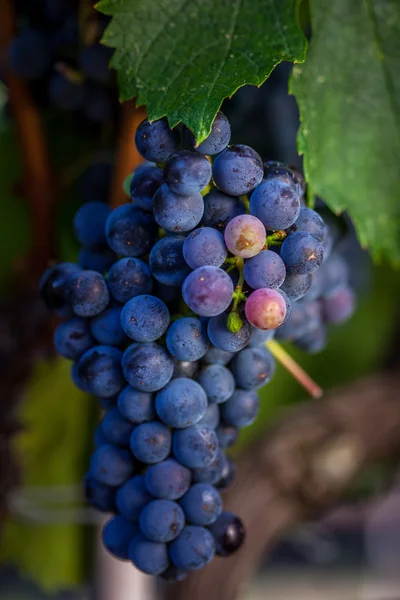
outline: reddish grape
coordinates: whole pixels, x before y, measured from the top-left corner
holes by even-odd
[[[245,305],[245,313],[248,320],[254,327],[264,330],[274,329],[278,327],[284,322],[286,314],[286,304],[281,294],[275,290],[267,288],[262,288],[255,291],[249,296]]]

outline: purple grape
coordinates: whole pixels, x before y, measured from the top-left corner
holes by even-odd
[[[227,327],[227,314],[223,313],[210,319],[207,330],[210,341],[217,349],[230,353],[237,352],[241,350],[249,343],[252,332],[252,328],[248,321],[244,320],[241,329],[235,333],[231,332]]]
[[[208,194],[204,196],[204,212],[201,224],[204,226],[211,227],[223,231],[230,220],[237,216],[241,215],[245,213],[245,208],[243,203],[240,199],[225,194],[217,189],[213,189]]]
[[[196,227],[202,218],[204,210],[204,204],[202,196],[199,192],[195,192],[190,195],[180,195],[171,190],[166,184],[163,184],[156,192],[153,198],[153,209],[154,217],[159,226],[166,230],[164,231],[177,233],[190,231]]]
[[[185,131],[185,137],[189,145],[196,151],[206,155],[214,155],[219,153],[226,148],[230,140],[231,132],[229,121],[221,111],[219,111],[216,116],[213,122],[210,134],[208,136],[204,141],[197,146],[195,138],[191,131],[187,129]]]
[[[250,200],[250,212],[260,220],[268,230],[279,230],[286,229],[292,225],[298,217],[300,212],[300,198],[298,192],[293,186],[286,183],[278,178],[263,180],[263,182],[254,190]]]
[[[301,207],[299,215],[292,227],[293,231],[304,231],[309,233],[313,235],[318,241],[322,242],[324,238],[326,225],[323,219],[316,211],[306,207]]]
[[[163,173],[162,169],[158,167],[150,165],[143,165],[137,169],[130,183],[130,196],[135,206],[147,211],[152,211],[153,201],[153,197],[155,193],[164,182]]]
[[[162,118],[151,123],[146,119],[138,126],[135,136],[135,140],[136,146],[140,154],[147,160],[158,163],[162,163],[166,161],[170,155],[178,149],[178,141],[176,132],[170,129],[166,118]]]
[[[323,246],[314,236],[307,232],[299,231],[290,234],[284,241],[281,247],[281,256],[289,273],[307,274],[316,271],[322,263],[324,251]]]
[[[215,229],[210,227],[203,227],[194,230],[186,237],[183,247],[183,254],[186,261],[192,269],[207,265],[220,267],[224,262],[227,256],[227,248],[226,248],[223,235]]]
[[[264,172],[262,160],[255,150],[245,145],[232,145],[223,150],[216,158],[213,165],[213,178],[216,184],[224,193],[236,196],[241,196],[247,194],[253,190],[262,180]]]
[[[312,285],[312,274],[305,274],[305,275],[294,273],[287,273],[285,280],[281,286],[280,290],[283,290],[292,301],[296,301],[304,297],[310,289]],[[319,273],[320,271],[315,272]]]
[[[197,315],[211,317],[219,314],[226,310],[232,301],[232,296],[234,289],[232,281],[228,274],[220,268],[212,266],[204,266],[197,269],[190,274],[185,280],[182,287],[182,294],[185,302]]]
[[[266,231],[264,226],[259,219],[251,215],[240,215],[231,220],[226,227],[224,237],[227,248],[236,256],[244,258],[251,258],[258,254],[263,248],[266,242]]]
[[[329,323],[338,324],[345,322],[353,315],[355,308],[355,296],[353,291],[348,286],[343,286],[324,297],[323,302],[323,312],[325,321]]]
[[[260,253],[246,261],[244,268],[244,278],[248,285],[254,289],[265,288],[269,288],[274,289],[280,287],[284,282],[286,274],[286,269],[284,263],[278,254],[269,250],[263,250]]]
[[[209,161],[202,154],[187,150],[180,150],[170,156],[164,168],[164,179],[170,189],[175,193],[179,195],[187,196],[201,192],[209,183],[211,178],[211,166]]]
[[[245,313],[248,320],[253,326],[263,330],[271,329],[275,329],[283,323],[286,315],[286,304],[281,294],[276,290],[265,288],[261,288],[253,292],[248,298],[245,305]]]

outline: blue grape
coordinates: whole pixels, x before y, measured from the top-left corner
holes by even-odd
[[[95,250],[94,250],[85,247],[80,250],[78,258],[78,264],[82,269],[98,271],[99,273],[103,274],[109,271],[116,259],[115,253],[107,247]]]
[[[225,465],[226,458],[224,454],[221,450],[218,450],[217,454],[211,463],[205,467],[192,469],[193,481],[212,485],[217,483],[220,479]]]
[[[293,187],[299,194],[304,192],[293,170],[282,163],[277,161],[265,161],[264,164],[264,179],[278,179]]]
[[[164,572],[159,575],[160,578],[168,582],[180,582],[184,580],[187,576],[187,572],[183,569],[181,569],[172,565],[171,566],[167,568]]]
[[[78,360],[82,355],[86,351],[95,344],[95,341],[91,335],[88,322],[86,320],[79,318],[74,318],[60,324],[55,331],[54,336],[54,344],[57,351],[63,357],[73,360]]]
[[[106,223],[106,236],[108,244],[112,250],[123,257],[139,257],[148,254],[156,241],[158,233],[157,225],[151,215],[130,204],[125,204],[113,210],[109,216]]]
[[[133,455],[141,462],[149,464],[157,463],[165,459],[170,454],[171,446],[171,432],[167,426],[157,421],[153,421],[140,424],[133,431],[130,444]]]
[[[264,171],[262,161],[257,152],[248,146],[239,144],[230,146],[221,152],[216,158],[213,165],[213,179],[220,190],[227,194],[238,196],[246,195],[259,185],[262,180]]]
[[[124,381],[121,366],[122,352],[117,348],[110,346],[101,346],[94,346],[83,354],[78,363],[78,377],[92,394],[102,398],[109,398],[114,396],[120,392],[124,386]]]
[[[186,139],[189,145],[196,151],[206,155],[214,155],[219,153],[226,148],[230,140],[231,130],[229,122],[225,115],[220,110],[214,119],[210,133],[206,139],[197,146],[195,138],[191,131],[187,129],[185,132]]]
[[[181,361],[196,361],[203,357],[207,351],[209,346],[208,338],[204,327],[200,320],[192,317],[185,317],[176,320],[170,326],[167,332],[166,341],[168,351],[177,359]]]
[[[203,425],[208,427],[212,429],[216,429],[219,424],[220,419],[219,408],[217,404],[209,404],[203,416],[198,422],[199,425]]]
[[[207,397],[202,387],[196,382],[190,379],[184,378],[177,378],[171,380],[156,396],[156,410],[160,419],[168,426],[176,428],[183,428],[197,423],[203,416],[207,407]]]
[[[76,362],[72,364],[70,375],[71,373],[71,378],[74,384],[78,389],[87,393],[91,393],[90,392],[87,382],[85,381],[80,377],[78,372],[79,364],[80,363]]]
[[[170,190],[179,195],[184,196],[188,196],[199,193],[209,184],[211,177],[211,167],[210,163],[205,156],[190,150],[180,150],[170,156],[164,168],[164,178]]]
[[[117,490],[115,499],[117,508],[121,515],[130,521],[138,521],[140,513],[146,504],[152,500],[153,498],[146,488],[144,476],[138,475],[129,479]]]
[[[195,483],[180,501],[182,507],[186,517],[187,521],[193,525],[207,526],[213,523],[219,516],[222,512],[222,499],[216,488],[211,485],[200,483]]]
[[[275,370],[275,362],[269,351],[262,347],[250,347],[245,349],[234,357],[231,364],[232,373],[236,381],[237,386],[246,390],[256,389],[264,385],[269,382],[273,375]]]
[[[158,166],[146,165],[140,167],[135,173],[130,184],[130,196],[135,206],[147,211],[152,211],[153,201],[153,196],[160,186],[164,183],[163,172]]]
[[[292,227],[293,231],[304,231],[309,233],[313,235],[319,242],[323,241],[326,227],[323,218],[314,210],[306,207],[302,207],[298,217],[294,223]]]
[[[191,232],[185,240],[183,247],[183,254],[185,259],[189,266],[193,269],[203,266],[209,265],[219,267],[223,264],[227,256],[227,248],[226,248],[223,235],[215,229],[210,227],[202,227]]]
[[[215,364],[204,367],[198,376],[197,380],[203,388],[210,403],[222,403],[229,399],[235,390],[235,380],[230,370],[223,365]]]
[[[130,299],[143,294],[151,293],[153,284],[149,267],[141,260],[135,258],[123,258],[116,262],[110,270],[108,277],[108,283],[111,294],[116,300],[122,303],[127,303]]]
[[[102,420],[101,425],[102,431],[106,438],[108,443],[123,447],[129,447],[130,439],[133,429],[132,423],[125,419],[121,414],[117,408],[112,408],[107,411]]]
[[[199,361],[188,362],[190,361],[180,361],[174,360],[174,368],[173,377],[176,378],[181,377],[185,377],[191,379],[193,379],[197,373],[199,369]]]
[[[326,347],[327,339],[327,333],[326,328],[323,324],[321,326],[314,328],[309,331],[303,336],[297,339],[296,340],[296,345],[301,349],[310,354],[320,353]]]
[[[112,50],[102,44],[96,43],[97,44],[86,45],[81,51],[78,57],[78,63],[80,68],[84,74],[94,81],[101,83],[105,83],[110,79],[111,71],[109,68],[109,64],[112,54]]]
[[[196,314],[210,317],[218,315],[227,309],[232,300],[232,295],[234,290],[232,281],[228,274],[220,268],[212,266],[204,266],[197,269],[188,275],[183,284],[182,289],[182,295],[185,302]]]
[[[243,524],[237,516],[228,512],[223,512],[214,523],[210,525],[209,530],[213,536],[215,541],[217,555],[226,557],[237,551],[243,543],[246,535]]]
[[[107,306],[110,298],[106,282],[101,274],[95,271],[88,270],[82,271],[71,277],[68,282],[67,291],[67,301],[75,315],[83,317],[92,317],[101,313]]]
[[[314,284],[314,275],[319,281],[321,294],[325,295],[330,294],[342,287],[347,285],[349,281],[349,265],[340,254],[333,254],[324,262],[324,266],[313,274],[313,286]]]
[[[86,99],[86,89],[83,83],[73,82],[60,73],[56,73],[50,78],[48,92],[51,101],[58,109],[70,111],[77,110],[83,107]]]
[[[135,424],[139,424],[144,422],[153,420],[156,415],[154,399],[153,394],[149,392],[144,392],[136,390],[130,386],[126,386],[119,394],[117,402],[118,408],[121,414],[127,419]]]
[[[197,425],[193,425],[184,429],[180,429],[174,432],[173,439],[173,451],[176,459],[185,466],[191,468],[198,468],[205,467],[211,463],[215,457],[218,451],[218,441],[215,432],[208,427]]]
[[[84,478],[84,489],[86,501],[99,511],[111,513],[116,512],[116,505],[115,501],[116,489],[99,483],[90,473],[87,473]]]
[[[102,429],[101,424],[100,422],[96,427],[94,431],[93,441],[95,449],[101,446],[102,445],[109,443]],[[110,407],[114,409],[114,406]]]
[[[282,326],[277,329],[276,333],[277,339],[296,340],[306,335],[311,330],[320,326],[322,322],[322,314],[321,303],[317,301],[307,302],[299,302],[294,304],[292,310],[290,317]]]
[[[220,490],[224,490],[228,489],[232,486],[235,481],[236,477],[236,466],[230,458],[225,456],[225,460],[219,481],[216,483],[216,487]]]
[[[179,195],[171,190],[166,184],[163,184],[156,192],[153,198],[153,211],[155,220],[165,231],[178,233],[192,230],[200,221],[203,215],[204,209],[204,204],[202,196],[199,192],[185,196]]]
[[[207,330],[210,341],[215,347],[226,352],[237,352],[245,348],[251,339],[252,329],[247,320],[243,320],[243,324],[241,328],[238,332],[234,333],[229,330],[226,325],[227,319],[227,314],[221,314],[210,319]]]
[[[189,571],[194,570],[199,570],[209,563],[213,559],[215,552],[215,542],[211,533],[203,527],[189,525],[184,528],[182,532],[169,546],[169,554],[172,561],[176,566]]]
[[[263,346],[275,336],[275,330],[262,330],[252,326],[252,331],[251,338],[249,343],[249,347],[254,347]]]
[[[323,303],[323,310],[324,318],[327,323],[340,324],[348,320],[354,314],[356,299],[354,293],[350,287],[346,286],[339,287],[330,293],[324,296]]]
[[[268,230],[279,230],[286,229],[292,225],[298,217],[300,212],[300,198],[298,192],[291,186],[278,178],[263,180],[253,193],[250,200],[250,212],[260,220]]]
[[[244,278],[248,285],[254,289],[263,288],[268,288],[275,289],[281,286],[285,280],[286,272],[285,264],[278,254],[269,250],[264,250],[255,256],[247,260],[244,267]]]
[[[9,58],[11,70],[20,78],[26,80],[36,79],[44,73],[49,66],[50,56],[49,50],[45,37],[41,32],[31,29],[25,29],[12,40],[9,49]]]
[[[161,499],[156,499],[147,504],[143,509],[140,515],[139,522],[142,533],[149,539],[155,542],[162,542],[166,543],[171,541],[177,537],[183,529],[185,522],[185,518],[184,513],[180,505],[171,500]]]
[[[46,306],[50,310],[59,311],[62,316],[68,316],[70,313],[67,303],[67,295],[68,283],[73,276],[81,272],[80,267],[72,263],[64,262],[53,266],[47,269],[41,278],[39,285],[40,295]]]
[[[108,205],[103,202],[97,201],[92,201],[84,204],[79,208],[74,217],[74,229],[75,235],[80,243],[84,246],[93,249],[101,247],[106,243],[105,226],[107,219],[111,211]]]
[[[281,256],[289,273],[308,274],[317,270],[322,264],[324,252],[322,244],[312,235],[308,232],[299,231],[290,234],[284,241],[281,247]]]
[[[147,344],[133,343],[125,352],[122,359],[122,366],[124,375],[128,383],[134,388],[140,391],[149,392],[157,391],[166,385],[172,377],[174,365],[172,360],[162,346],[155,343],[145,343]]]
[[[217,189],[214,189],[204,196],[204,212],[201,225],[213,228],[223,231],[230,220],[239,215],[245,214],[245,208],[243,203],[240,199],[225,194]]]
[[[98,481],[103,484],[110,486],[120,486],[131,477],[134,471],[134,465],[132,455],[127,451],[109,444],[101,446],[93,453],[90,464],[90,474]]]
[[[233,426],[222,423],[217,427],[216,431],[219,444],[221,449],[226,449],[234,445],[238,438],[239,433],[238,428]]]
[[[132,339],[137,342],[152,342],[158,339],[164,334],[168,327],[170,319],[168,308],[163,301],[156,297],[151,295],[140,295],[128,301],[123,308],[121,314],[121,321],[122,327],[126,334]]]
[[[138,127],[135,136],[135,140],[136,146],[139,152],[146,160],[158,163],[162,163],[166,161],[170,155],[178,149],[178,140],[176,132],[170,129],[168,125],[167,119],[163,118],[150,123],[146,118]]]
[[[129,546],[129,558],[138,569],[149,575],[159,575],[165,571],[170,565],[168,556],[167,545],[163,543],[159,543],[148,540],[144,535],[140,534],[132,540]]]
[[[145,481],[147,489],[152,496],[165,499],[176,500],[182,497],[188,491],[191,481],[191,472],[171,457],[165,460],[149,467],[146,472]]]
[[[213,346],[209,348],[206,354],[203,358],[203,362],[207,364],[219,364],[224,365],[228,364],[234,355],[234,352],[228,352],[217,348]]]
[[[185,238],[181,236],[168,236],[163,238],[156,243],[150,253],[149,262],[151,272],[154,278],[159,282],[167,286],[177,287],[181,286],[185,279],[191,271],[186,262],[183,256],[183,246]]]
[[[123,517],[118,515],[110,519],[105,525],[102,532],[102,540],[104,545],[112,555],[122,560],[128,560],[129,556],[129,545],[133,538],[139,534],[139,528],[136,523],[131,523]]]
[[[248,426],[254,422],[258,413],[259,407],[259,401],[257,393],[252,390],[245,390],[237,389],[229,400],[221,406],[221,415],[225,423],[240,428]]]
[[[285,280],[281,286],[281,290],[285,292],[290,299],[290,300],[295,301],[299,300],[305,296],[310,289],[312,285],[312,274],[307,274],[287,273]]]
[[[121,306],[112,306],[107,308],[101,313],[92,319],[90,323],[90,329],[91,333],[98,343],[106,345],[118,346],[123,344],[128,340],[121,325]]]

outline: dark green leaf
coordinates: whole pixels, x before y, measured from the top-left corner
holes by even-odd
[[[311,7],[313,37],[305,64],[294,68],[291,88],[298,100],[302,121],[298,139],[299,150],[304,154],[304,168],[312,193],[323,197],[330,207],[337,212],[347,209],[354,221],[362,244],[369,247],[376,258],[385,256],[396,262],[400,261],[400,5],[397,0],[312,0]]]
[[[296,0],[102,0],[97,6],[103,13],[114,16],[105,34],[103,42],[117,49],[111,64],[118,70],[121,100],[126,100],[136,96],[138,105],[146,105],[151,121],[167,115],[171,127],[182,121],[193,131],[200,142],[208,135],[213,120],[224,98],[231,96],[237,89],[245,84],[261,85],[269,75],[274,66],[283,60],[303,61],[305,51],[305,40],[296,20]]]

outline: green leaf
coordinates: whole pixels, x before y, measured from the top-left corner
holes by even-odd
[[[396,0],[311,0],[311,11],[313,36],[305,65],[294,67],[291,86],[300,106],[301,126],[298,138],[298,150],[304,154],[304,170],[313,194],[321,196],[335,212],[348,210],[355,224],[362,244],[369,247],[376,258],[387,257],[395,262],[400,262],[400,81],[400,3]]]
[[[96,6],[99,10],[114,17],[103,38],[104,43],[117,49],[111,64],[118,70],[121,100],[127,100],[136,96],[138,105],[146,105],[150,121],[167,115],[171,128],[183,121],[193,132],[200,143],[209,133],[212,122],[224,98],[231,96],[238,88],[246,84],[262,85],[275,65],[284,60],[304,61],[306,42],[296,20],[297,0],[183,0],[103,0]]]

